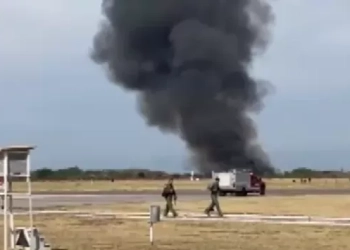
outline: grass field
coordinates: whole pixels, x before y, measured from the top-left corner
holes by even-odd
[[[304,196],[282,197],[226,197],[220,198],[220,204],[224,213],[264,214],[269,215],[299,215],[333,217],[350,217],[350,196],[333,195],[331,196]],[[152,203],[136,202],[130,203],[122,202],[111,204],[101,204],[97,205],[93,204],[85,204],[82,206],[76,206],[63,209],[73,210],[96,211],[131,212],[149,212],[149,205],[160,205],[163,209],[164,205],[164,202],[152,202]],[[181,214],[189,212],[193,212],[202,213],[208,204],[209,202],[209,196],[207,200],[183,201],[179,200],[174,208]]]
[[[107,181],[62,181],[38,182],[32,182],[32,188],[33,192],[56,192],[63,191],[67,192],[100,191],[141,191],[160,190],[163,186],[166,180],[116,180],[115,182]],[[293,182],[293,179],[264,179],[267,185],[267,189],[320,189],[325,188],[330,189],[350,188],[350,183],[349,179],[344,178],[342,179],[313,179],[311,183],[300,183],[299,179],[295,179],[296,182]],[[181,180],[175,180],[175,186],[177,190],[205,190],[210,180],[206,179],[197,181]],[[18,191],[25,190],[25,183],[15,183],[14,188]]]
[[[162,222],[155,225],[155,245],[149,246],[148,223],[144,220],[131,220],[75,217],[63,215],[59,216],[40,215],[35,217],[35,224],[51,244],[53,249],[68,250],[138,250],[157,249],[176,250],[186,250],[190,249],[207,250],[217,249],[230,250],[312,250],[348,250],[350,245],[350,228],[312,226],[278,225],[235,223],[205,222]],[[0,237],[0,247],[4,237]]]

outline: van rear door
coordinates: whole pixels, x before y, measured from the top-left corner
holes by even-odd
[[[232,177],[231,179],[232,175],[229,173],[220,173],[219,175],[218,173],[219,180],[220,178],[219,184],[220,188],[225,189],[232,189]]]

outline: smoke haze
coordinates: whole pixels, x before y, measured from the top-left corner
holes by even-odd
[[[101,4],[105,19],[93,42],[92,60],[106,68],[110,80],[125,89],[134,91],[138,94],[140,111],[150,126],[155,126],[163,131],[178,134],[185,142],[193,154],[193,159],[198,170],[204,172],[215,170],[228,170],[232,168],[252,168],[259,173],[272,169],[269,159],[263,150],[256,141],[257,135],[254,122],[249,115],[262,109],[262,100],[267,91],[265,82],[253,79],[249,72],[254,55],[264,52],[269,40],[269,27],[273,20],[273,15],[268,1],[257,0],[106,0]]]

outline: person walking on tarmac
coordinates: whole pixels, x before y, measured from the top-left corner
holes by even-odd
[[[176,204],[177,196],[173,183],[173,178],[168,179],[168,183],[166,183],[163,190],[162,195],[165,199],[166,203],[164,214],[165,217],[169,215],[168,214],[170,211],[173,215],[173,217],[177,217],[178,215],[173,206],[173,200]]]
[[[210,216],[210,212],[214,211],[214,209],[215,207],[217,211],[219,216],[222,217],[223,217],[223,213],[222,213],[218,199],[218,195],[220,191],[219,183],[219,179],[220,178],[216,177],[214,182],[208,186],[208,190],[210,191],[211,195],[211,202],[209,206],[205,209],[205,214],[208,216]]]

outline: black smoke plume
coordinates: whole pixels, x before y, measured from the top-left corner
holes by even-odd
[[[262,99],[266,93],[266,85],[252,78],[249,71],[254,55],[264,51],[269,39],[269,26],[273,19],[271,8],[267,1],[258,0],[106,0],[102,4],[103,13],[106,18],[94,39],[92,57],[95,62],[106,67],[110,80],[128,90],[136,91],[139,95],[140,110],[150,126],[156,126],[161,130],[178,134],[185,141],[192,152],[198,170],[204,172],[214,170],[227,170],[233,168],[251,168],[260,173],[272,169],[268,158],[256,141],[257,136],[255,125],[248,113],[261,111]]]

